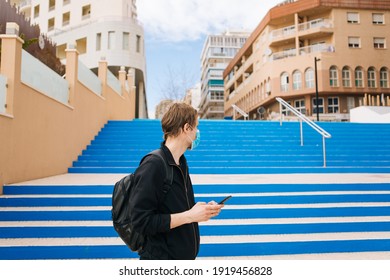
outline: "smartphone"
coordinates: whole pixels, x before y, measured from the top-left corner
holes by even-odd
[[[226,197],[217,204],[223,204],[228,200],[233,197],[230,195]]]

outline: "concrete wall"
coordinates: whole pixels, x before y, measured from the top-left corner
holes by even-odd
[[[351,121],[351,122],[364,123],[390,123],[390,107],[368,106],[363,106],[356,108],[352,109],[350,113]]]
[[[135,105],[135,98],[134,77],[124,71],[119,71],[119,77],[122,87],[122,95],[118,94],[108,86],[106,77],[107,65],[104,61],[99,63],[99,77],[102,82],[102,95],[97,95],[78,81],[77,77],[78,65],[78,51],[70,49],[67,53],[66,78],[69,84],[69,103],[65,104],[57,101],[21,82],[21,62],[22,40],[15,35],[1,35],[2,45],[0,74],[7,77],[6,101],[7,105],[5,113],[0,114],[0,194],[2,185],[33,179],[66,173],[68,168],[108,120],[117,119],[134,119]],[[130,91],[125,90],[125,82],[129,85]]]

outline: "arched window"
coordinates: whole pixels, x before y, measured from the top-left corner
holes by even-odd
[[[383,88],[389,88],[389,71],[387,67],[382,67],[380,70],[380,87]]]
[[[359,66],[355,70],[355,85],[357,88],[361,88],[364,87],[363,70],[363,68]]]
[[[293,73],[293,89],[296,90],[300,90],[302,87],[302,75],[300,71],[299,70],[295,70]]]
[[[367,75],[367,79],[369,89],[370,88],[376,88],[376,72],[374,67],[369,67],[371,68],[368,68]]]
[[[315,86],[314,73],[314,69],[312,68],[308,68],[307,70],[306,68],[305,75],[305,87],[308,88],[314,88]]]
[[[332,66],[329,71],[330,82],[330,86],[333,87],[337,87],[339,86],[338,81],[338,70],[336,66]]]
[[[288,92],[289,86],[289,76],[287,72],[283,72],[281,75],[280,82],[281,88],[281,92]]]
[[[351,87],[351,71],[349,67],[348,66],[344,66],[342,70],[342,81],[343,87]]]

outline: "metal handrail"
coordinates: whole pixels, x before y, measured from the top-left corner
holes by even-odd
[[[247,120],[249,117],[249,115],[244,111],[237,106],[238,105],[233,104],[232,106],[233,110],[233,114],[234,114],[233,118],[235,121],[236,117],[235,119],[235,113],[236,111],[241,114],[244,118],[244,120]]]
[[[311,127],[321,135],[322,135],[323,141],[323,159],[324,167],[326,167],[326,149],[325,138],[331,138],[331,134],[330,134],[311,120],[304,115],[280,97],[275,98],[279,102],[280,106],[280,124],[282,127],[282,116],[283,118],[282,110],[282,106],[286,107],[289,110],[297,116],[300,120],[300,126],[301,146],[305,145],[304,144],[303,137],[303,132],[302,121],[304,121]]]

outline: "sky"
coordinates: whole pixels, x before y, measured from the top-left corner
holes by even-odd
[[[182,80],[181,84],[186,85],[190,88],[200,81],[200,57],[206,37],[212,34],[220,34],[229,30],[233,31],[242,30],[252,32],[271,8],[284,0],[137,0],[137,6],[138,18],[144,28],[147,76],[146,89],[149,118],[154,118],[155,106],[165,97],[164,92],[166,92],[174,76]]]

